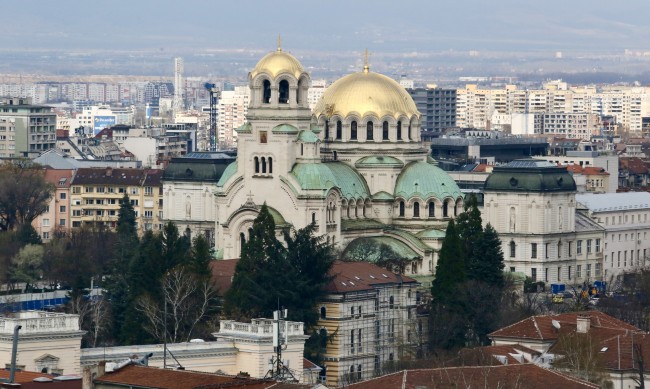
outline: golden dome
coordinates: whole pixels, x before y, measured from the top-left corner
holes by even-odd
[[[394,80],[378,73],[370,72],[366,66],[363,71],[345,76],[332,84],[325,92],[313,111],[316,117],[324,114],[329,117],[337,115],[343,118],[355,113],[361,118],[369,114],[373,114],[380,118],[387,116],[397,118],[403,115],[409,118],[420,115],[412,98],[405,89]]]
[[[292,55],[283,51],[279,47],[277,51],[269,53],[261,59],[250,73],[250,77],[253,78],[262,73],[268,74],[273,78],[283,73],[288,73],[292,75],[297,79],[306,71],[298,60]]]

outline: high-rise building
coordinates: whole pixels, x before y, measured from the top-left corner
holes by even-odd
[[[217,105],[217,140],[220,147],[231,147],[237,145],[237,134],[235,130],[246,122],[246,116],[248,112],[248,108],[250,95],[250,91],[248,86],[237,86],[234,91],[225,91],[221,92],[221,97]]]
[[[7,98],[0,101],[0,157],[34,157],[47,150],[55,148],[56,142],[56,115],[49,106],[32,105],[30,98]]]
[[[423,131],[430,131],[439,132],[448,128],[456,127],[456,89],[447,89],[435,87],[421,88],[407,89],[414,101],[418,110],[421,114],[421,127]]]

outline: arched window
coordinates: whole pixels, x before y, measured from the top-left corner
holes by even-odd
[[[513,258],[516,256],[516,252],[515,243],[514,241],[511,241],[509,244],[510,257]]]
[[[445,217],[445,218],[449,216],[448,214],[448,210],[449,200],[445,200],[443,203],[443,217]]]
[[[268,171],[269,173],[273,173],[273,162],[272,157],[269,157],[268,160]]]
[[[240,253],[243,252],[244,247],[246,240],[245,234],[243,232],[241,233],[240,234]]]
[[[312,212],[311,218],[312,222],[311,220],[312,223],[316,223],[316,213]]]
[[[388,140],[389,138],[389,125],[387,121],[384,121],[382,127],[382,140]]]
[[[373,140],[374,138],[374,133],[373,135],[374,128],[372,120],[367,123],[367,137],[366,135],[367,140]]]
[[[329,122],[327,119],[325,122],[325,134],[324,136],[325,140],[329,140]]]
[[[454,206],[454,216],[455,218],[458,214],[458,208],[460,204],[458,203],[457,202]]]
[[[264,80],[263,83],[263,98],[262,102],[265,103],[270,103],[271,95],[271,85],[269,80]]]
[[[360,380],[362,379],[362,372],[361,374],[362,369],[362,365],[360,363],[357,367],[357,379]]]
[[[325,319],[326,317],[326,307],[321,307],[320,310],[320,318]]]
[[[333,159],[336,160],[337,160],[337,151],[333,151]]]
[[[255,169],[255,173],[259,173],[260,169],[259,159],[258,157],[254,157],[254,163]]]
[[[336,125],[336,139],[339,140],[342,138],[342,122],[339,120]]]
[[[431,200],[428,204],[428,216],[431,218],[435,217],[435,203],[432,201]]]
[[[404,217],[405,215],[405,205],[404,201],[400,201],[399,206],[399,215],[400,217]]]
[[[304,144],[301,144],[301,156],[304,155]]]
[[[262,157],[261,160],[262,167],[261,171],[264,175],[267,172],[266,167],[266,158],[264,157]]]
[[[289,99],[289,84],[287,80],[281,80],[279,84],[279,95],[278,102],[282,104],[284,104],[288,103]]]
[[[420,206],[419,202],[415,202],[413,206],[413,217],[420,217]]]
[[[409,123],[407,131],[407,139],[410,140],[411,140],[411,124]]]
[[[353,140],[357,140],[357,122],[352,120],[350,128],[351,127],[350,139]]]
[[[397,140],[402,140],[402,125],[401,121],[398,121],[397,124]]]

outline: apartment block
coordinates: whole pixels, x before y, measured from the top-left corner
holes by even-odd
[[[56,142],[56,114],[52,112],[50,107],[31,104],[31,99],[23,98],[5,98],[0,101],[0,157],[35,157],[44,151],[55,148]]]
[[[421,127],[423,131],[429,131],[440,132],[446,129],[456,127],[456,89],[447,89],[435,87],[428,87],[422,88],[407,89],[416,104],[418,111],[422,114],[421,119]]]

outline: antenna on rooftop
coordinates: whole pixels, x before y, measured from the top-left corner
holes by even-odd
[[[286,319],[288,311],[287,309],[279,309],[273,312],[273,342],[274,350],[276,354],[270,361],[269,371],[266,373],[265,378],[271,378],[277,381],[283,381],[298,382],[298,381],[289,369],[287,360],[286,362],[282,360],[282,351],[287,349],[288,325]]]
[[[558,330],[560,330],[561,326],[559,322],[558,321],[553,319],[552,322],[553,327],[557,329]]]

